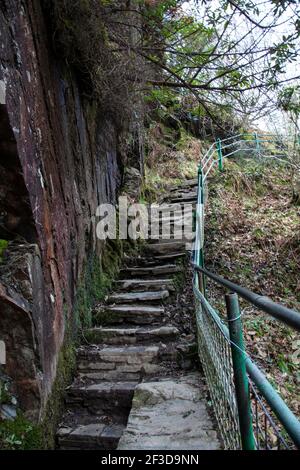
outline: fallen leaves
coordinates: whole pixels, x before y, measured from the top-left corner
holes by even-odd
[[[243,168],[237,168],[239,164],[230,162],[225,169],[225,174],[215,174],[209,181],[209,195],[206,213],[206,264],[208,268],[225,277],[256,292],[261,293],[292,308],[300,310],[300,208],[291,204],[291,195],[290,176],[287,169],[274,165],[257,165],[250,189],[248,185],[251,175],[253,162],[243,161]],[[248,353],[268,375],[294,412],[298,414],[300,410],[299,397],[300,369],[300,339],[298,334],[265,314],[255,309],[250,309],[243,317],[246,347]],[[225,317],[223,290],[211,282],[208,290],[211,299]],[[244,171],[247,175],[247,183],[238,181]],[[241,301],[242,308],[250,308],[248,303]]]

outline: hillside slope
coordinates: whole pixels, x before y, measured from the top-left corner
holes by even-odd
[[[289,307],[300,310],[300,281],[299,277],[300,261],[300,208],[292,203],[291,175],[284,165],[270,161],[266,162],[252,159],[226,160],[224,172],[214,174],[210,179],[208,185],[208,202],[206,222],[206,264],[207,268],[233,281],[254,291],[270,297],[275,301],[280,302]],[[298,396],[300,376],[300,342],[299,335],[242,301],[243,317],[247,350],[266,372],[269,378],[296,413],[300,411]],[[225,315],[222,289],[210,282],[208,288],[208,295],[221,314]]]

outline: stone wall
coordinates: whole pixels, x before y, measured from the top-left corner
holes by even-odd
[[[13,379],[14,389],[20,404],[29,417],[39,420],[56,373],[57,360],[67,325],[74,326],[73,309],[76,288],[83,273],[86,259],[91,252],[100,255],[102,247],[96,239],[92,219],[100,202],[115,202],[122,179],[122,169],[125,163],[120,143],[121,135],[92,100],[83,98],[74,73],[54,56],[47,31],[45,18],[39,1],[3,0],[0,8],[0,237],[11,241],[4,264],[0,265],[0,340],[5,340],[7,349],[7,363],[3,372]],[[143,155],[136,154],[137,168]],[[143,149],[138,142],[134,148]]]

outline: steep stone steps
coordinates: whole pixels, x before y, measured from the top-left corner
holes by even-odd
[[[149,327],[143,327],[139,326],[135,327],[95,327],[85,331],[85,338],[94,344],[108,344],[119,345],[123,344],[131,345],[139,343],[148,344],[158,342],[166,342],[173,341],[179,334],[179,330],[175,327],[171,325],[163,325],[165,326]]]
[[[165,204],[161,211],[157,240],[149,239],[140,256],[127,259],[127,266],[121,270],[120,279],[114,283],[114,290],[105,301],[93,310],[93,322],[95,326],[84,331],[83,337],[84,343],[77,351],[77,374],[73,383],[67,390],[65,401],[66,410],[57,433],[58,448],[69,450],[81,449],[108,450],[116,449],[120,441],[120,449],[184,448],[189,449],[218,448],[209,418],[204,412],[205,405],[202,397],[197,395],[198,387],[194,379],[185,376],[181,379],[176,378],[191,366],[194,344],[187,334],[181,333],[175,325],[170,323],[168,302],[178,297],[170,295],[175,291],[174,276],[183,269],[177,261],[185,257],[188,252],[185,239],[176,240],[184,220],[182,210],[185,201],[194,202],[197,180],[188,180],[169,195],[169,202]],[[162,224],[170,224],[170,235],[167,240],[162,239]],[[192,226],[193,216],[184,218]]]
[[[141,291],[126,293],[114,293],[109,296],[107,300],[108,303],[115,304],[143,302],[151,302],[149,303],[156,302],[154,303],[160,302],[169,297],[169,290],[158,290],[156,291]]]
[[[120,323],[129,324],[148,324],[160,322],[164,313],[164,308],[160,306],[138,305],[122,304],[124,305],[108,306],[102,306],[95,310],[95,314],[98,324],[112,324],[112,325]]]

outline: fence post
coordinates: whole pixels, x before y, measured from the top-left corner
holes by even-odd
[[[249,393],[249,386],[245,360],[246,359],[244,346],[242,324],[240,315],[240,311],[238,297],[236,293],[230,293],[225,296],[227,310],[228,324],[231,343],[231,348],[235,388],[239,418],[239,422],[242,445],[243,450],[255,450],[256,447],[254,438],[252,420],[251,405]]]
[[[261,155],[260,148],[260,143],[257,132],[254,132],[255,143],[256,145],[256,150],[260,158]]]
[[[201,234],[201,239],[200,237],[201,244],[199,256],[199,263],[201,267],[204,267],[204,202],[205,204],[204,197],[204,187],[203,172],[201,168],[201,173],[200,178],[201,186],[200,201],[202,214],[201,218],[202,222],[202,226],[198,228]],[[200,285],[201,291],[205,297],[206,286],[205,277],[205,276],[202,272],[201,276]]]
[[[198,170],[198,192],[197,205],[196,212],[198,220],[198,225],[196,225],[196,231],[195,257],[194,262],[200,266],[200,267],[204,267],[203,233],[204,215],[203,205],[204,203],[203,175],[203,171],[201,165],[199,165]],[[201,292],[205,295],[205,281],[204,274],[197,272],[196,274],[196,278],[198,282],[198,286]],[[201,215],[199,214],[201,210]]]
[[[217,145],[218,160],[219,166],[219,170],[222,171],[223,169],[223,159],[222,148],[222,144],[220,138],[218,138],[216,143]]]

